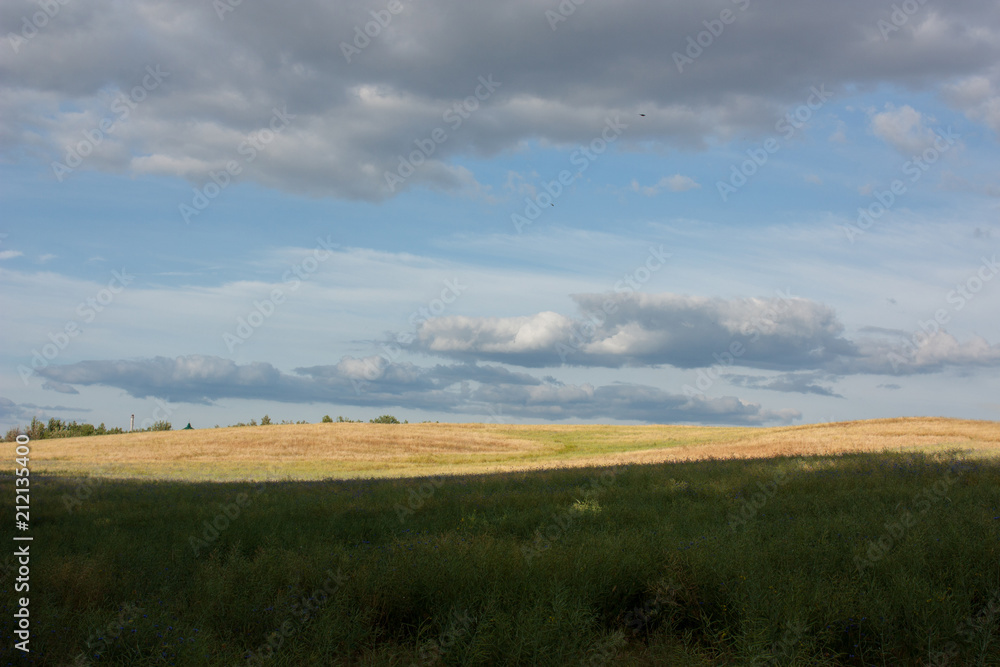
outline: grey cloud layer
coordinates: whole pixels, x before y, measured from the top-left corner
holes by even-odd
[[[421,322],[409,349],[468,362],[493,361],[528,367],[582,366],[587,367],[640,367],[666,365],[688,369],[719,365],[781,371],[822,371],[831,375],[936,373],[950,367],[965,368],[1000,366],[1000,347],[978,337],[962,343],[942,329],[933,335],[868,329],[865,335],[854,340],[844,337],[844,327],[830,307],[785,293],[776,298],[722,299],[665,294],[621,293],[574,295],[583,316],[577,320],[551,311],[530,316],[502,318],[442,317]],[[824,389],[798,379],[794,382],[773,382],[767,388],[822,393]]]
[[[0,49],[0,142],[10,158],[62,159],[65,149],[110,116],[114,96],[139,84],[147,66],[160,66],[170,74],[97,148],[85,168],[178,175],[200,185],[231,159],[244,162],[241,178],[300,193],[375,200],[390,196],[382,176],[438,126],[449,135],[407,183],[448,189],[476,187],[474,175],[450,162],[458,154],[492,155],[534,138],[564,145],[591,140],[610,115],[634,120],[640,107],[646,114],[642,124],[633,123],[623,141],[692,148],[741,132],[770,131],[782,108],[799,102],[810,86],[889,83],[934,90],[946,81],[945,98],[972,117],[997,128],[998,72],[988,67],[1000,56],[1000,5],[967,0],[923,6],[902,30],[883,39],[876,25],[892,8],[865,0],[824,4],[771,0],[658,3],[639,2],[585,3],[553,31],[544,13],[558,7],[556,0],[471,3],[460,0],[403,1],[403,10],[349,63],[341,48],[386,2],[241,3],[220,19],[211,3],[199,0],[116,2],[67,3],[32,39]],[[734,9],[735,21],[681,74],[672,56],[724,8]],[[258,160],[244,161],[237,148],[248,134],[265,126],[276,106],[297,116]],[[458,128],[443,119],[450,106],[474,93],[479,77],[492,74],[502,85]],[[0,34],[18,33],[39,5],[23,0],[0,5]]]
[[[209,403],[225,398],[258,399],[296,403],[312,403],[433,410],[456,414],[481,416],[485,414],[548,420],[605,418],[619,420],[737,424],[786,423],[801,417],[796,410],[771,411],[733,397],[709,398],[671,394],[658,388],[624,383],[602,386],[560,384],[495,367],[457,365],[422,368],[406,363],[390,363],[379,357],[360,359],[345,357],[338,364],[295,369],[295,375],[286,374],[265,363],[240,364],[216,357],[193,355],[171,359],[162,357],[128,361],[89,361],[38,370],[40,375],[52,381],[80,385],[102,385],[120,388],[137,397],[157,397],[176,402]]]

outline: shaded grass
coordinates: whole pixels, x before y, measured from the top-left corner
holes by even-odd
[[[32,650],[28,664],[63,665],[85,652],[93,665],[249,665],[283,623],[291,632],[262,664],[591,664],[810,664],[843,665],[926,664],[936,651],[952,654],[951,664],[999,664],[998,616],[982,612],[1000,604],[1000,463],[951,454],[887,453],[757,460],[728,460],[417,479],[210,484],[32,477]],[[12,646],[11,595],[2,598],[2,651]],[[213,539],[204,526],[236,505],[240,511]],[[3,476],[0,493],[13,497],[13,479]],[[340,583],[317,595],[339,570]]]

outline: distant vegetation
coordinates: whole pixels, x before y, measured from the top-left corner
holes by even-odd
[[[383,415],[369,420],[369,423],[374,423],[397,424],[401,423],[397,418],[391,415]],[[363,420],[355,420],[338,416],[335,423],[363,423]],[[325,415],[322,419],[322,423],[333,423],[334,421],[329,415]],[[405,419],[402,423],[409,423]]]
[[[6,434],[5,441],[12,442],[21,434],[26,435],[33,440],[116,434],[120,434],[125,432],[122,428],[118,427],[107,428],[103,422],[97,426],[87,423],[67,422],[53,417],[46,423],[34,417],[31,422],[23,428],[19,426],[9,429]],[[173,430],[170,422],[162,420],[156,422],[150,427],[146,429],[135,429],[135,432],[164,431]]]
[[[396,424],[400,423],[398,419],[393,416],[389,415],[383,415],[368,421],[371,423]],[[409,423],[404,421],[403,423]]]
[[[364,420],[356,420],[339,416],[335,420],[329,415],[324,415],[320,423],[364,423]],[[369,420],[369,423],[389,423],[393,424],[408,423],[405,419],[402,423],[392,415],[384,415]],[[239,422],[229,426],[233,427],[258,426],[257,420],[251,419],[249,423]],[[272,425],[274,423],[266,413],[260,420],[259,425]],[[281,425],[296,424],[306,424],[310,422],[304,420],[295,422],[286,420],[282,420]]]
[[[7,431],[4,441],[13,442],[19,434],[24,434],[33,440],[99,435],[120,434],[128,431],[118,427],[107,428],[103,423],[97,426],[90,424],[65,421],[55,418],[49,419],[47,424],[36,417],[25,427],[13,427]],[[154,423],[151,427],[144,429],[134,429],[134,432],[172,431],[172,424],[164,419]],[[393,415],[384,415],[369,420],[369,423],[383,423],[390,424],[409,423],[405,419],[402,423]],[[335,421],[328,415],[324,415],[321,423],[364,423],[364,420],[355,420],[338,416]],[[229,426],[233,427],[258,426],[258,420],[252,419],[248,422],[239,422]],[[259,420],[259,425],[272,425],[276,423],[266,414]],[[304,420],[296,421],[282,420],[280,425],[309,424]]]

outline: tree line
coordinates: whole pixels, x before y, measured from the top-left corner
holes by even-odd
[[[116,434],[127,432],[119,427],[107,428],[103,422],[96,426],[92,424],[73,421],[66,421],[56,418],[49,419],[47,423],[34,417],[26,427],[16,426],[7,431],[4,441],[9,442],[15,441],[18,435],[26,435],[32,440]],[[159,420],[147,429],[136,429],[132,432],[172,431],[172,424],[165,420]],[[387,414],[368,420],[368,423],[397,424],[408,424],[407,420],[400,422],[396,417]],[[335,420],[328,415],[324,415],[321,423],[365,423],[360,419],[356,420],[339,416]],[[239,422],[229,427],[258,426],[258,420],[252,419],[247,423]],[[259,425],[271,425],[275,423],[266,413],[260,420]],[[282,419],[281,424],[308,424],[305,420],[295,422]]]
[[[89,436],[115,434],[120,434],[125,432],[122,428],[118,427],[107,428],[103,422],[96,426],[89,423],[79,423],[75,421],[66,421],[56,418],[50,418],[47,423],[34,417],[26,427],[16,426],[8,430],[4,439],[7,443],[15,441],[18,435],[26,435],[32,440]],[[146,429],[136,429],[135,432],[166,431],[173,430],[170,422],[161,419]]]

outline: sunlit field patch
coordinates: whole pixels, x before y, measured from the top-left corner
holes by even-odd
[[[689,460],[831,454],[860,451],[965,449],[980,452],[1000,452],[1000,429],[995,422],[926,418],[913,418],[769,428],[720,428],[689,426],[509,425],[471,424],[375,424],[341,423],[265,426],[142,433],[45,440],[33,442],[33,470],[38,473],[185,480],[254,480],[392,477],[446,474],[467,474],[516,470]]]

